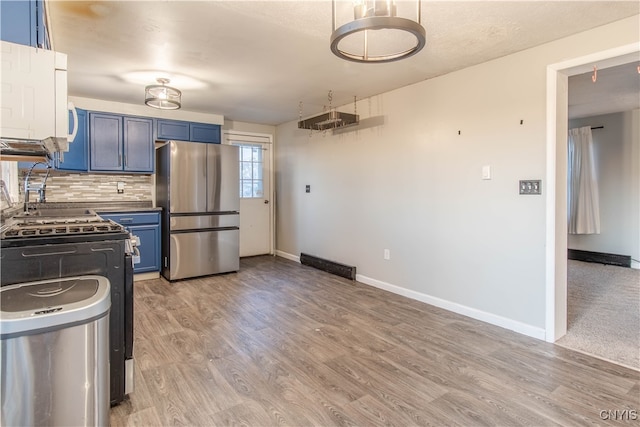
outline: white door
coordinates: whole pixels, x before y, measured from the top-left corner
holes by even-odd
[[[271,135],[242,134],[229,132],[226,136],[229,143],[240,147],[240,257],[268,254],[273,253],[272,243],[273,219],[273,205],[271,195],[271,176],[272,172],[271,163]]]

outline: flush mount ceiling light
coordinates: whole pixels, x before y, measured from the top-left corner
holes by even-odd
[[[382,63],[395,61],[409,57],[417,53],[426,45],[426,33],[424,28],[421,24],[421,9],[420,0],[404,1],[397,2],[393,0],[357,0],[352,3],[336,0],[332,0],[332,18],[333,30],[330,41],[330,46],[333,53],[339,57],[346,60],[363,63]]]
[[[151,107],[164,110],[172,110],[181,108],[181,91],[172,87],[166,85],[171,81],[166,78],[156,78],[159,84],[146,86],[145,91],[145,104]]]

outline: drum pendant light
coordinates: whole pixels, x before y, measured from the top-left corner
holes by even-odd
[[[421,0],[406,1],[382,0],[357,0],[352,3],[339,0],[332,0],[332,17],[333,31],[331,35],[330,44],[331,51],[340,58],[354,62],[367,63],[382,63],[395,61],[407,58],[419,52],[426,45],[426,32],[421,23]]]
[[[157,78],[158,84],[145,86],[145,104],[151,107],[164,110],[172,110],[181,108],[181,91],[166,85],[171,81],[166,78]]]

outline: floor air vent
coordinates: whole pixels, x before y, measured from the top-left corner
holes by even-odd
[[[320,270],[352,280],[355,280],[356,276],[356,266],[350,266],[316,257],[308,254],[300,253],[300,260],[301,264],[310,266]]]

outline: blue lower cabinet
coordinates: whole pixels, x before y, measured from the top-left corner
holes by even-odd
[[[110,219],[124,226],[132,234],[138,237],[140,243],[138,247],[140,254],[140,262],[134,265],[134,273],[156,272],[160,270],[161,239],[160,238],[160,213],[155,211],[153,212],[122,212],[98,213],[103,219]]]
[[[134,235],[138,237],[140,243],[138,247],[140,254],[140,262],[134,265],[134,273],[151,272],[155,272],[160,270],[160,224],[156,225],[150,225],[132,226],[128,227],[129,231]]]

